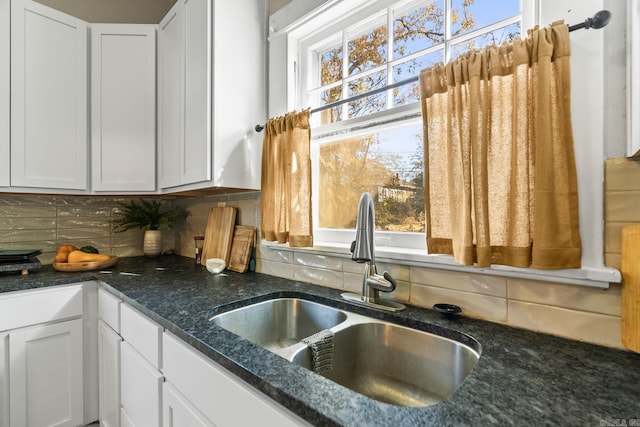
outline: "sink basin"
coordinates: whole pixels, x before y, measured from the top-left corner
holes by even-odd
[[[299,342],[304,338],[323,330],[331,328],[345,321],[347,316],[343,311],[317,303],[297,298],[278,298],[242,307],[217,315],[209,319],[212,323],[228,330],[244,338],[272,351],[290,346]]]
[[[480,355],[480,344],[471,337],[441,327],[442,335],[417,330],[298,298],[277,298],[242,307],[216,315],[210,319],[211,322],[261,346],[298,365],[313,371],[345,387],[376,400],[394,405],[415,407],[431,405],[448,399],[460,386],[476,364]],[[316,349],[317,360],[313,360],[312,346],[317,345],[316,336],[308,338],[321,331],[323,339],[321,352]],[[325,371],[327,361],[331,361],[331,370]],[[456,336],[459,340],[447,338]],[[330,355],[327,359],[327,346]]]
[[[358,323],[335,333],[334,340],[333,369],[321,375],[352,390],[382,402],[403,406],[428,406],[447,399],[457,390],[479,359],[479,353],[472,348],[460,342],[437,335],[383,322]],[[311,370],[311,351],[306,346],[294,356],[292,361]]]

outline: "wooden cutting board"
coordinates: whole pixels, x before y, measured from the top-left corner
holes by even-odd
[[[640,352],[640,225],[630,225],[622,228],[622,262],[621,266],[622,280],[622,293],[621,297],[622,303],[621,311],[622,323],[622,328],[621,332],[623,345],[629,349],[636,352]]]
[[[224,260],[228,266],[236,218],[236,208],[230,207],[214,207],[210,209],[205,234],[201,264],[206,266],[206,260],[212,258],[219,258]]]
[[[252,250],[254,245],[255,227],[251,226],[235,226],[230,258],[228,265],[228,269],[236,272],[243,273],[247,271],[250,262]]]

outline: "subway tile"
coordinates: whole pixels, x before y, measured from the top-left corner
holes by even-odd
[[[508,288],[508,299],[547,305],[616,316],[620,316],[621,294],[621,285],[612,284],[609,289],[592,288],[583,286],[543,282],[520,279],[509,279]]]
[[[56,203],[59,208],[66,206],[88,207],[89,206],[109,206],[113,203],[111,198],[99,197],[70,196],[58,196],[56,199]]]
[[[256,268],[258,272],[281,278],[293,279],[294,275],[294,267],[292,263],[286,263],[274,261],[263,259],[258,259]]]
[[[606,191],[621,191],[640,190],[640,161],[624,158],[613,158],[607,160],[605,163],[605,185]]]
[[[503,323],[507,322],[507,303],[506,299],[492,296],[455,290],[429,286],[412,284],[410,294],[410,304],[431,309],[435,303],[445,303],[454,304],[460,306],[463,311],[463,315]]]
[[[299,251],[295,251],[293,257],[294,264],[301,266],[320,268],[330,270],[342,272],[343,270],[343,259],[336,257]]]
[[[609,267],[615,268],[619,270],[621,269],[621,254],[611,253],[605,253],[605,265]]]
[[[377,270],[379,274],[383,274],[384,271],[387,271],[397,281],[401,281],[410,282],[410,273],[411,269],[409,266],[397,264],[382,262],[377,263]]]
[[[619,222],[640,223],[640,190],[636,190],[638,191],[608,192],[605,197],[605,213],[606,223]]]
[[[365,267],[365,263],[358,263],[354,261],[349,257],[350,258],[343,258],[343,271],[346,273],[357,274],[361,275],[364,274]]]
[[[91,228],[80,228],[62,229],[58,229],[56,235],[58,240],[63,240],[72,242],[76,240],[92,239],[101,238],[109,238],[110,234],[110,229],[102,227],[93,227]]]
[[[608,221],[605,227],[605,251],[615,253],[621,253],[621,236],[622,228],[628,225],[632,225],[632,223],[616,222],[612,222]]]
[[[0,206],[0,217],[10,217],[33,218],[56,218],[57,211],[55,206],[36,206],[38,207],[19,205],[13,205],[11,206]]]
[[[87,217],[70,217],[66,218],[61,218],[57,220],[57,229],[82,228],[98,228],[103,229],[110,233],[113,227],[109,220],[101,219],[103,218]]]
[[[34,218],[12,217],[0,217],[0,230],[40,230],[55,229],[56,225],[56,222],[54,218]]]
[[[513,326],[556,335],[576,340],[584,341],[611,347],[622,348],[621,337],[621,317],[548,306],[518,301],[509,301],[508,323]]]
[[[411,267],[411,282],[414,284],[420,284],[450,289],[455,290],[482,294],[500,297],[506,297],[506,285],[507,279],[502,277],[462,272],[456,272],[441,270],[418,267]]]
[[[126,257],[143,256],[143,250],[142,245],[138,246],[127,246],[113,247],[110,254],[120,257]]]
[[[289,250],[282,250],[277,248],[277,246],[261,245],[257,245],[258,257],[266,260],[287,263],[293,263],[293,252]]]
[[[107,220],[111,218],[112,207],[108,206],[100,205],[95,206],[91,205],[85,205],[77,206],[68,206],[58,207],[57,212],[58,218],[73,217],[102,217],[107,219]]]
[[[3,206],[18,206],[41,207],[55,207],[56,203],[56,196],[34,195],[19,195],[1,194],[0,197],[0,211]]]
[[[302,281],[336,289],[343,289],[343,275],[342,271],[336,271],[299,265],[294,264],[294,268],[293,272],[294,276],[294,280]]]
[[[343,277],[344,286],[343,287],[345,291],[361,294],[362,293],[363,275],[361,274],[355,274],[344,272]]]
[[[0,233],[0,243],[20,243],[35,242],[47,240],[55,241],[56,237],[55,229],[50,229],[48,230],[7,230]]]

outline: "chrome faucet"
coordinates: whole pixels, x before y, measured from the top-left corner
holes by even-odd
[[[373,200],[370,194],[365,192],[360,198],[356,226],[356,239],[351,243],[352,261],[365,264],[365,268],[362,287],[362,295],[351,293],[344,293],[340,296],[344,299],[362,305],[378,308],[390,311],[399,311],[405,309],[404,305],[385,299],[380,298],[379,292],[391,292],[395,290],[397,285],[389,273],[385,271],[382,275],[378,275],[375,260],[375,216]]]

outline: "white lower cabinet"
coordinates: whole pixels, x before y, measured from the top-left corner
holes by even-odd
[[[95,281],[86,283],[32,290],[11,292],[0,294],[0,427],[79,426],[95,420],[98,414],[92,410],[98,405],[92,401],[98,394],[93,388],[97,378],[97,364],[92,361],[95,356],[95,330],[92,330],[90,312],[92,305],[91,298],[95,298]]]
[[[5,427],[9,425],[9,378],[8,351],[9,345],[8,347],[9,333],[0,333],[0,427]]]
[[[120,427],[120,357],[122,338],[102,320],[100,320],[98,332],[99,356],[99,415],[102,427]]]
[[[121,396],[122,412],[130,421],[132,425],[137,427],[152,426],[161,426],[161,408],[163,375],[151,365],[125,340],[121,346]]]
[[[54,324],[24,329],[9,333],[9,358],[10,362],[9,385],[10,400],[9,407],[10,426],[77,426],[83,424],[83,327],[82,318]]]
[[[165,427],[216,427],[208,419],[183,396],[169,383],[165,381],[163,389],[163,422]]]
[[[138,427],[155,426],[162,427],[162,384],[165,378],[160,371],[162,367],[161,338],[163,328],[126,304],[122,304],[120,314],[121,335],[124,341],[121,345],[121,375],[120,379],[121,393],[121,426],[134,426]]]
[[[180,414],[197,414],[202,421],[194,424],[187,422],[183,423],[166,424],[170,426],[196,426],[205,425],[228,426],[248,426],[252,425],[269,426],[290,426],[309,425],[304,420],[261,393],[255,390],[222,367],[205,357],[166,331],[163,335],[163,368],[167,383],[182,396],[182,405],[173,402],[175,408],[180,407]],[[168,403],[164,403],[165,422],[170,422],[171,418],[166,417],[172,414]]]

